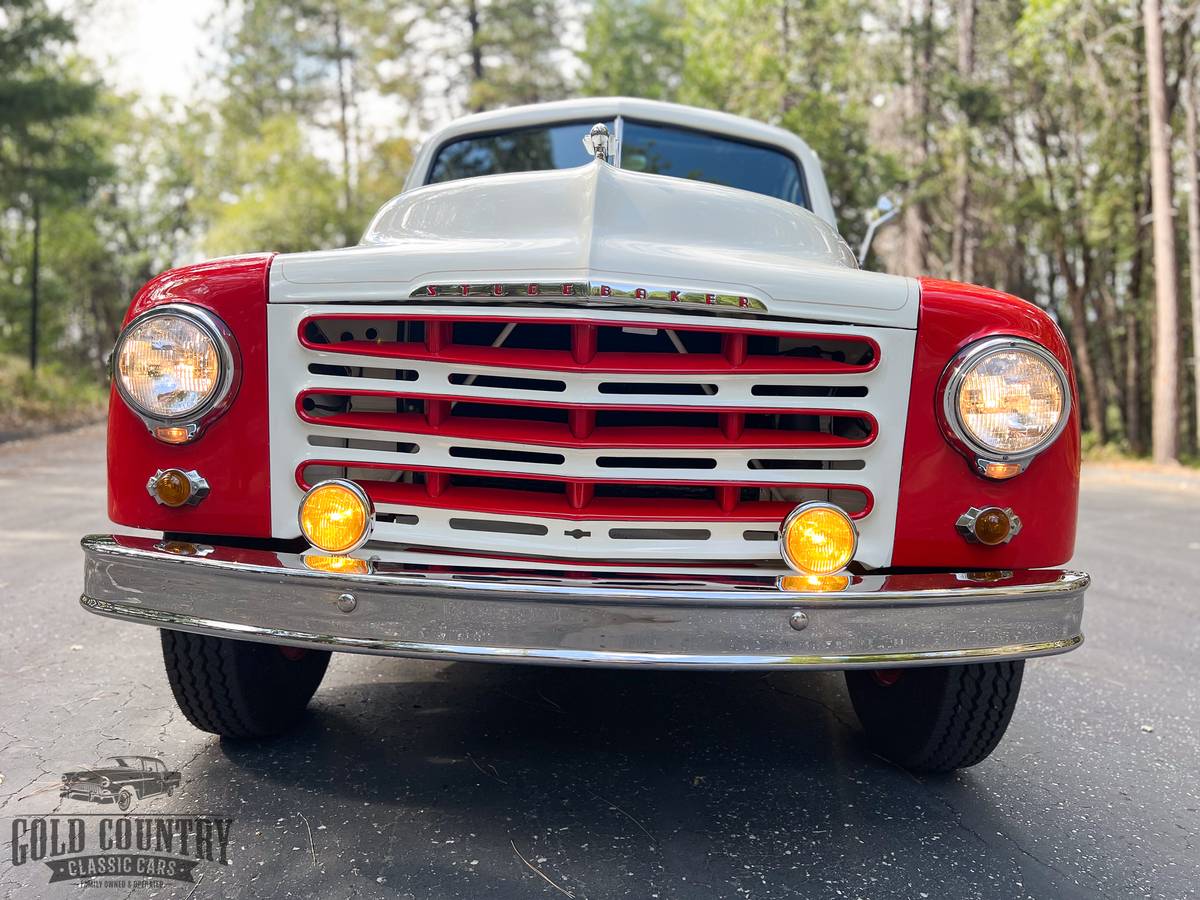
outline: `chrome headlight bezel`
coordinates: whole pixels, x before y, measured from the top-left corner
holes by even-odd
[[[186,427],[189,440],[196,438],[205,427],[222,414],[232,401],[241,378],[241,361],[236,342],[230,329],[215,315],[199,307],[180,303],[168,303],[154,308],[132,319],[122,330],[115,344],[110,360],[111,375],[116,391],[128,408],[143,421],[152,434],[160,427]],[[168,317],[179,318],[198,328],[209,338],[216,350],[220,368],[216,389],[196,407],[178,415],[170,416],[143,407],[129,394],[118,370],[120,355],[125,341],[135,329],[155,319]]]
[[[970,460],[979,474],[984,474],[988,463],[1013,463],[1022,471],[1038,456],[1051,446],[1067,427],[1072,411],[1071,381],[1063,365],[1048,349],[1031,340],[1014,337],[993,337],[978,341],[964,348],[953,358],[944,371],[939,385],[940,401],[937,406],[940,423],[947,440]],[[1048,367],[1058,380],[1063,400],[1062,411],[1054,426],[1037,444],[1020,451],[999,451],[978,441],[962,421],[959,410],[959,395],[966,376],[988,356],[1005,351],[1020,351],[1036,357]]]

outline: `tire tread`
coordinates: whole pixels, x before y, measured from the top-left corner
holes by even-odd
[[[230,738],[259,738],[278,733],[298,718],[322,678],[329,654],[325,653],[287,685],[279,697],[265,697],[263,693],[271,688],[263,679],[249,677],[257,660],[252,656],[263,652],[262,646],[234,640],[163,629],[161,633],[164,661],[169,683],[181,712],[198,729]]]

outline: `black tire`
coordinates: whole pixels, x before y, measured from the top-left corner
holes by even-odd
[[[230,738],[261,738],[278,734],[293,726],[302,716],[307,704],[323,678],[331,655],[328,651],[296,650],[269,644],[239,641],[168,630],[161,630],[162,646],[168,678],[178,706],[189,721],[198,729]]]
[[[126,786],[121,788],[118,794],[116,801],[118,808],[123,812],[127,812],[135,805],[137,798],[136,794],[131,787]]]
[[[847,670],[845,674],[850,696],[869,741],[885,756],[904,767],[917,772],[945,773],[978,764],[996,748],[1006,731],[1017,701],[1025,662],[1013,661],[886,670]]]

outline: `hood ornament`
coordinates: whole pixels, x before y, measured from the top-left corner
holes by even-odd
[[[609,158],[611,138],[610,133],[606,125],[602,123],[598,123],[592,126],[588,134],[582,139],[585,149],[595,158],[607,162]]]

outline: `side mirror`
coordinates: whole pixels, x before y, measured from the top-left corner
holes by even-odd
[[[880,196],[868,221],[868,227],[858,252],[858,262],[860,267],[864,266],[875,234],[878,229],[892,220],[900,213],[902,206],[900,202],[894,200],[887,194]]]

